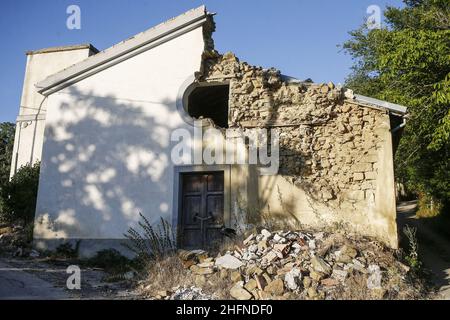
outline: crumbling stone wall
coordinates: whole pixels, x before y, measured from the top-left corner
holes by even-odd
[[[365,207],[374,203],[376,184],[378,155],[377,148],[380,148],[380,140],[377,131],[387,116],[386,112],[378,109],[360,106],[353,102],[353,92],[336,86],[332,83],[322,84],[284,80],[278,70],[272,68],[267,70],[241,62],[232,53],[220,54],[213,50],[204,52],[202,69],[197,76],[198,81],[215,82],[229,81],[230,87],[229,114],[229,128],[239,128],[255,127],[276,128],[280,135],[280,169],[279,173],[296,185],[302,187],[312,198],[327,204],[331,208],[350,210],[358,209],[358,204]]]

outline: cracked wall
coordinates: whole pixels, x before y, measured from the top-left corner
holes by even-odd
[[[392,152],[386,152],[385,148],[391,148],[389,116],[385,110],[359,105],[354,101],[352,92],[336,86],[332,83],[324,84],[297,81],[283,76],[275,69],[265,69],[242,62],[231,53],[220,54],[213,50],[206,50],[203,55],[203,63],[201,71],[197,76],[198,82],[228,82],[230,86],[229,107],[229,130],[236,128],[275,128],[280,136],[280,165],[279,174],[286,182],[271,183],[273,189],[267,199],[260,199],[265,190],[259,190],[258,208],[253,215],[262,214],[274,207],[273,194],[278,192],[278,201],[283,203],[282,197],[291,198],[290,202],[297,202],[302,196],[290,191],[297,188],[305,192],[307,199],[303,199],[309,209],[316,217],[316,224],[348,224],[351,230],[380,238],[392,246],[396,247],[395,201],[392,207],[390,184],[393,179],[393,172],[391,168]],[[303,219],[299,217],[297,222],[309,221],[312,225],[314,219]],[[388,205],[383,205],[380,200],[387,197]],[[280,211],[289,211],[282,204]],[[291,215],[299,215],[295,211]]]

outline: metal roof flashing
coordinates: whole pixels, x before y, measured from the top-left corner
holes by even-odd
[[[381,100],[361,95],[357,94],[354,94],[354,98],[355,97],[353,101],[359,104],[370,106],[374,106],[380,108],[388,110],[391,114],[403,117],[407,114],[407,107],[400,105]]]
[[[373,108],[386,110],[391,114],[395,116],[406,117],[407,115],[407,107],[400,105],[377,99],[357,94],[353,94],[354,98],[345,98],[346,101],[352,103],[362,106]],[[281,79],[287,84],[302,85],[310,85],[315,83],[311,79],[301,80],[297,79],[297,78],[281,74]]]

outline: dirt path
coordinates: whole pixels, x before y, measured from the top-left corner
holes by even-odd
[[[439,295],[436,299],[441,299],[450,300],[450,240],[444,237],[433,230],[426,224],[424,219],[417,219],[415,216],[417,205],[415,201],[401,202],[397,207],[397,218],[400,236],[403,236],[402,228],[407,224],[417,228],[417,234],[419,246],[419,252],[420,258],[426,268],[432,272],[432,280],[439,289]]]
[[[0,260],[0,299],[67,299],[71,296],[61,288],[54,287],[50,282],[43,280],[32,274],[25,272],[21,268],[16,268]]]
[[[103,280],[105,273],[101,270],[86,268],[81,268],[81,289],[68,290],[66,284],[67,280],[70,275],[66,271],[69,264],[64,262],[58,263],[51,263],[37,259],[22,259],[6,257],[0,257],[0,299],[98,299],[135,299],[134,293],[128,290],[126,283],[121,282],[115,283],[105,283]]]

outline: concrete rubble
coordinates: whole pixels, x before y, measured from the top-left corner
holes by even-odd
[[[193,286],[188,288],[183,287],[179,288],[173,288],[175,289],[173,293],[169,296],[169,292],[167,291],[160,291],[159,294],[160,297],[163,298],[167,297],[170,300],[209,300],[215,297],[212,296],[204,293],[203,293],[201,288],[198,288]]]
[[[282,299],[339,299],[352,296],[350,291],[362,291],[364,296],[358,298],[381,299],[401,298],[410,272],[408,267],[396,258],[393,251],[382,246],[377,242],[351,235],[329,234],[317,232],[282,231],[272,232],[264,229],[259,232],[250,234],[246,239],[232,249],[212,257],[202,250],[187,251],[181,249],[178,254],[185,268],[189,270],[194,277],[203,277],[207,282],[214,275],[227,280],[230,286],[229,296],[237,300]],[[153,298],[168,299],[180,298],[180,289],[152,296]],[[354,283],[358,279],[362,279],[356,289]]]
[[[7,252],[17,257],[23,257],[27,256],[36,257],[40,254],[36,251],[31,249],[31,240],[24,226],[19,224],[13,225],[8,225],[0,225],[0,252]]]

